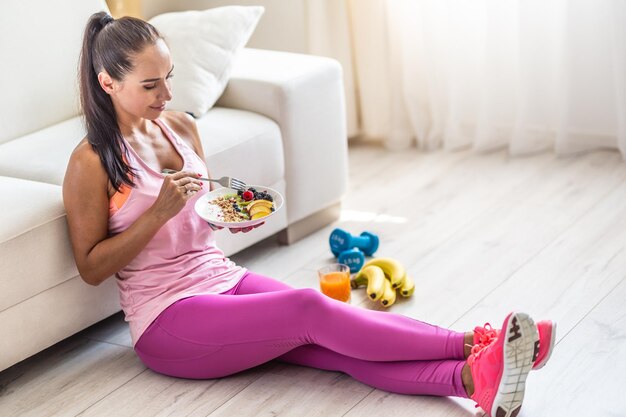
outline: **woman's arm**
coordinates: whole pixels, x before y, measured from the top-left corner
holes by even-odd
[[[63,197],[67,215],[70,238],[77,267],[84,281],[92,285],[98,285],[110,276],[121,269],[140,253],[165,222],[178,213],[192,195],[185,193],[183,186],[191,182],[190,189],[199,190],[200,182],[192,177],[196,173],[182,172],[165,177],[160,193],[154,205],[143,214],[125,231],[112,237],[108,236],[109,197],[108,192],[108,177],[97,155],[85,140],[79,145],[70,158],[63,185]]]

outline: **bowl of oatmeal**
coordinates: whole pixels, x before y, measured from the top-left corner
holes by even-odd
[[[277,191],[268,187],[255,185],[248,185],[245,191],[240,192],[224,187],[208,192],[196,200],[194,208],[197,214],[206,221],[218,226],[240,228],[253,226],[266,221],[276,212],[281,209],[284,201],[282,195]]]

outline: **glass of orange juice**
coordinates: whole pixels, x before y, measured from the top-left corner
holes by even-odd
[[[350,268],[344,264],[330,264],[318,269],[320,288],[322,293],[330,297],[343,302],[348,302],[350,299],[351,290],[350,279]]]

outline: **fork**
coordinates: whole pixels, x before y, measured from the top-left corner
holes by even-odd
[[[201,177],[197,178],[198,179],[204,181],[216,182],[225,187],[233,189],[239,191],[245,191],[247,187],[245,183],[238,179],[231,177],[225,176],[218,179],[214,179]],[[164,174],[173,174],[179,171],[168,169],[163,169],[161,172]]]

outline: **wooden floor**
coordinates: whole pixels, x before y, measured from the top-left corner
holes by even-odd
[[[558,322],[557,347],[547,367],[530,375],[521,417],[609,417],[626,416],[626,166],[618,152],[598,152],[570,158],[557,158],[552,153],[512,159],[503,152],[479,155],[468,152],[389,152],[371,145],[353,144],[350,151],[350,185],[341,220],[289,247],[280,247],[269,239],[231,258],[238,263],[299,287],[317,287],[315,269],[333,261],[327,242],[330,231],[337,225],[358,234],[365,229],[378,234],[382,240],[376,256],[391,256],[401,260],[418,283],[415,295],[392,306],[389,310],[463,332],[488,321],[497,326],[510,309],[524,310],[536,319],[551,318]],[[482,414],[470,400],[396,395],[373,389],[341,374],[272,362],[226,379],[202,381],[177,379],[159,375],[144,367],[132,351],[127,327],[120,313],[1,373],[0,374],[0,416],[265,416],[380,416],[467,417]],[[377,308],[359,292],[353,293],[352,303],[365,308]]]

